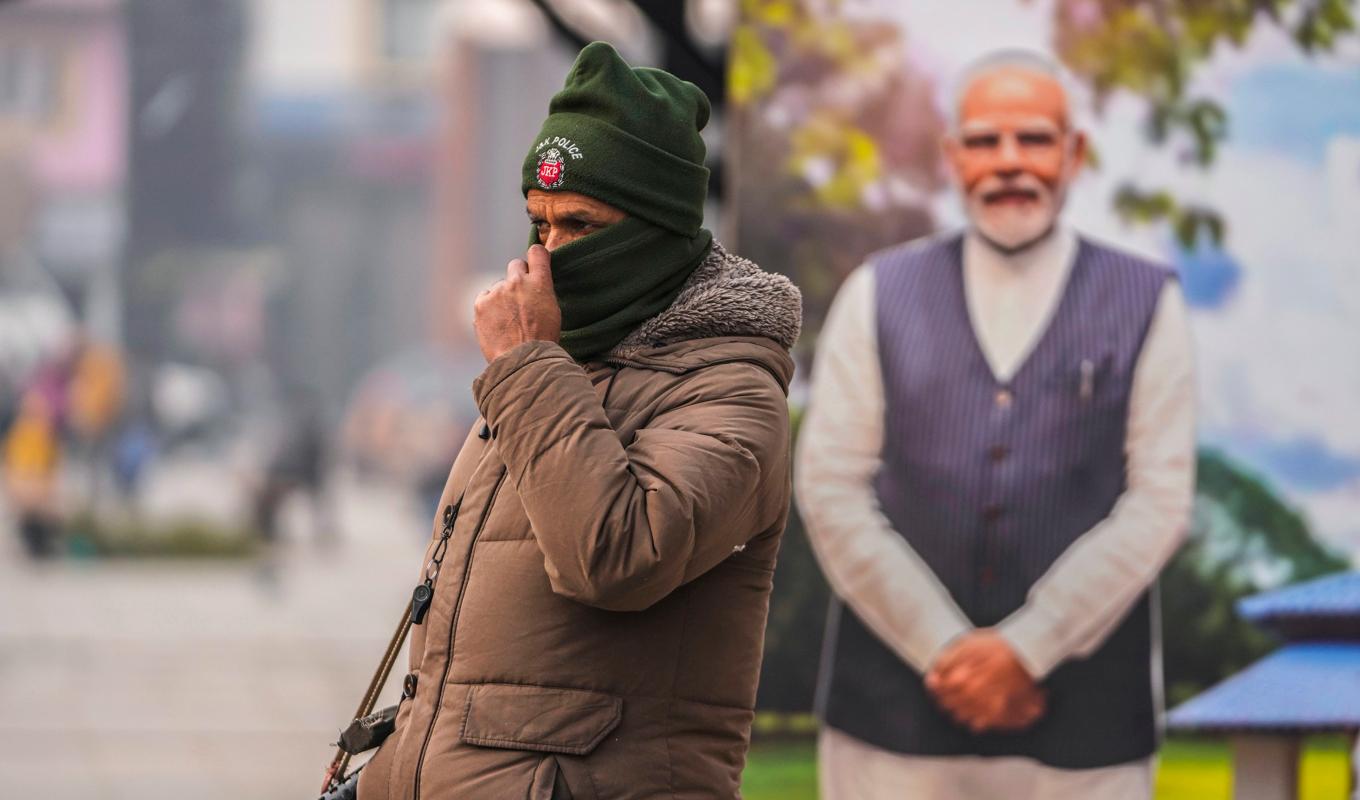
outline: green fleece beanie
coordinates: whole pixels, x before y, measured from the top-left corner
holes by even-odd
[[[710,171],[703,166],[706,149],[699,133],[709,120],[710,104],[705,94],[696,86],[659,69],[630,67],[610,44],[594,41],[580,52],[561,90],[551,99],[548,116],[523,165],[522,190],[573,191],[598,199],[631,215],[686,237],[699,234]]]

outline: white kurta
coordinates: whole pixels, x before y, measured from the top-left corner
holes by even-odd
[[[800,435],[796,474],[797,497],[812,545],[834,591],[907,665],[924,674],[944,646],[973,627],[951,596],[880,510],[872,482],[881,464],[885,401],[877,342],[873,269],[866,264],[850,276],[840,290],[820,334],[808,414]],[[997,626],[1034,678],[1042,679],[1065,660],[1090,654],[1101,644],[1155,578],[1185,536],[1193,494],[1195,449],[1193,364],[1187,314],[1178,284],[1167,282],[1134,372],[1126,440],[1127,486],[1108,517],[1079,538],[1032,588],[1025,605]],[[1013,798],[1149,797],[1151,761],[1093,770],[1058,770],[1021,758],[927,758],[884,752],[830,730],[822,740],[822,797],[834,800],[995,797],[993,779]],[[995,376],[1004,381],[1014,374],[1042,335],[1061,298],[1077,249],[1076,234],[1061,228],[1046,241],[1017,256],[1005,256],[971,234],[964,238],[964,279],[970,322]]]

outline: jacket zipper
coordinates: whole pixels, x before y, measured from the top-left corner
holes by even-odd
[[[502,467],[487,503],[472,534],[456,600],[450,621],[445,665],[442,671],[432,717],[419,753],[414,775],[414,800],[419,800],[421,779],[424,759],[435,729],[442,704],[443,696],[453,659],[454,637],[468,578],[469,578],[477,540],[486,524],[507,473],[506,469]]]

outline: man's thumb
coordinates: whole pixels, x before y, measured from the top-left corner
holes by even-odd
[[[526,255],[529,277],[551,283],[551,257],[549,252],[542,244],[535,244],[530,247]]]

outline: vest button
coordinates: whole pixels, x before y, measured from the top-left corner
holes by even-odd
[[[1003,444],[992,445],[988,452],[990,459],[994,462],[998,462],[1002,461],[1009,455],[1010,451],[1009,447]]]
[[[1009,409],[1013,402],[1013,393],[1007,389],[1000,389],[995,393],[994,401],[997,408],[1004,410]]]
[[[414,698],[417,684],[417,677],[415,673],[408,673],[403,680],[403,691],[402,693],[404,698]]]

